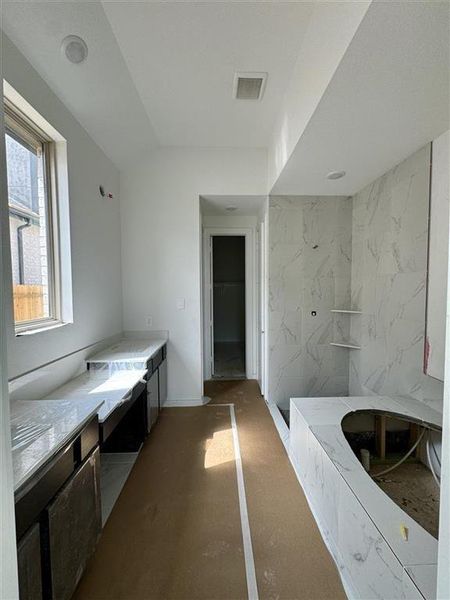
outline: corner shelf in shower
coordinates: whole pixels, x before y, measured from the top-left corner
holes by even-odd
[[[362,348],[356,342],[344,340],[345,341],[338,341],[330,342],[330,345],[337,347],[345,348],[353,350],[359,350]],[[363,311],[352,309],[331,309],[330,313],[347,314],[350,316],[355,315],[361,315]]]
[[[331,347],[332,346],[346,348],[350,349],[359,350],[361,349],[361,347],[352,342],[348,342],[344,341],[342,342],[330,342]]]

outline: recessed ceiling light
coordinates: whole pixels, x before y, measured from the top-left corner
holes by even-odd
[[[226,209],[227,211],[231,212],[237,210],[237,206],[227,206]]]
[[[346,175],[346,172],[344,171],[331,171],[326,175],[327,179],[334,180],[342,178]]]
[[[74,35],[69,35],[62,41],[61,48],[63,54],[71,63],[75,64],[79,64],[85,61],[88,55],[88,49],[87,45],[83,39],[78,36]]]

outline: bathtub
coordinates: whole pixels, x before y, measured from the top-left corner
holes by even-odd
[[[371,396],[367,397],[303,398],[291,399],[289,451],[290,457],[320,529],[341,573],[349,597],[367,600],[374,598],[395,599],[433,599],[436,595],[437,556],[438,541],[388,497],[366,472],[350,447],[344,435],[341,423],[346,416],[357,411],[371,410],[429,425],[436,429],[442,427],[442,415],[420,402],[410,399]],[[408,533],[405,540],[405,527]]]

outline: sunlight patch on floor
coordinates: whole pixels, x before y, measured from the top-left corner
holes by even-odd
[[[206,440],[205,447],[205,451],[204,468],[206,469],[218,466],[234,460],[234,455],[233,442],[231,428],[225,430],[217,431],[213,434],[213,437]]]

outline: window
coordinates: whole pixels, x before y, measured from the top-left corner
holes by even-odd
[[[55,164],[54,141],[30,119],[5,98],[5,136],[11,253],[12,267],[14,318],[17,332],[41,328],[58,323],[61,319],[58,258],[58,224],[55,185]]]

